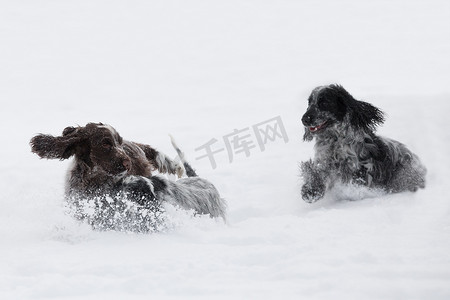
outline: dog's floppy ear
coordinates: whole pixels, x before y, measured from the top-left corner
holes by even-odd
[[[343,107],[345,107],[350,117],[350,123],[353,127],[361,129],[375,130],[375,127],[384,123],[384,113],[373,105],[363,101],[356,100],[350,93],[345,90],[343,86],[335,84],[329,86],[338,93],[338,99]]]
[[[313,140],[313,136],[308,127],[306,127],[304,128],[305,132],[303,136],[303,141],[307,141],[308,142]]]
[[[81,128],[68,127],[64,129],[62,136],[56,137],[49,135],[41,134],[37,135],[31,139],[30,144],[32,152],[35,153],[42,158],[51,159],[58,159],[63,160],[68,158],[75,154],[77,145],[79,145],[82,141]]]
[[[376,126],[383,124],[385,120],[384,118],[384,114],[381,110],[374,106],[366,102],[355,100],[350,103],[351,114],[350,117],[350,122],[353,126],[358,128],[365,129],[374,130]]]
[[[376,126],[380,125],[384,123],[384,114],[381,110],[370,104],[366,102],[357,100],[350,94],[340,85],[331,85],[332,88],[338,92],[339,96],[338,98],[342,105],[346,107],[350,116],[350,124],[354,127],[361,129],[365,129],[374,130]]]

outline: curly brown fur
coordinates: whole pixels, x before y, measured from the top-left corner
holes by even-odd
[[[151,176],[153,171],[157,170],[163,173],[168,173],[182,175],[184,169],[165,155],[150,146],[124,140],[113,127],[100,123],[89,123],[83,127],[68,127],[64,129],[62,135],[56,137],[51,135],[39,134],[32,138],[30,142],[32,151],[42,158],[63,160],[74,156],[73,166],[68,170],[66,185],[66,195],[76,194],[85,195],[101,194],[112,189],[118,178],[128,175]]]

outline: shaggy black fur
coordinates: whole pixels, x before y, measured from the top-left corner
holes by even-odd
[[[369,103],[357,100],[351,96],[341,85],[331,85],[314,88],[308,100],[308,108],[301,121],[305,127],[304,141],[310,141],[316,138],[315,147],[315,159],[301,163],[301,171],[304,182],[302,189],[302,198],[308,202],[313,202],[323,197],[326,191],[332,187],[336,182],[351,183],[382,189],[389,192],[415,191],[419,188],[425,188],[426,168],[422,165],[418,157],[402,144],[394,140],[381,137],[375,134],[376,127],[384,122],[384,115],[382,111]]]

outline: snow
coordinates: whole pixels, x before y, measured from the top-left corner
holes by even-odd
[[[0,117],[3,161],[0,176],[0,298],[6,299],[261,299],[450,299],[450,206],[448,192],[450,173],[448,117],[450,110],[450,25],[450,2],[446,1],[214,1],[24,1],[2,1],[0,12],[0,98],[2,102]],[[130,233],[93,231],[64,213],[62,197],[65,172],[70,162],[40,160],[30,152],[28,141],[36,133],[60,134],[65,127],[100,121],[114,126],[126,139],[150,144],[175,158],[168,135],[172,133],[198,173],[214,183],[228,203],[228,223],[173,210],[174,228],[166,232],[147,235]],[[302,143],[301,116],[305,110],[307,96],[314,87],[335,82],[342,84],[357,98],[371,102],[387,112],[387,121],[378,133],[402,141],[421,157],[428,169],[428,187],[418,192],[357,199],[364,190],[339,191],[314,204],[303,203],[299,195],[298,162],[312,157],[312,143]],[[224,148],[223,136],[279,116],[290,139],[270,141],[263,152],[256,146],[247,158],[242,152],[230,163],[226,151],[216,154],[216,170],[196,149],[214,138],[219,142],[213,146]]]

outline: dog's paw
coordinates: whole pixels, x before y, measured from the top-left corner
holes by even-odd
[[[323,178],[324,178],[324,173],[320,171],[314,163],[311,160],[301,163],[300,167],[301,171],[301,176],[303,179],[304,185],[302,186],[301,193],[303,200],[309,203],[312,203],[320,199],[324,196],[326,188],[325,182]]]
[[[157,159],[158,171],[161,173],[165,173],[177,175],[179,179],[180,178],[185,174],[185,170],[182,163],[175,162],[165,155],[161,153],[159,153],[157,157]]]
[[[302,199],[306,202],[311,203],[315,202],[319,200],[324,197],[325,191],[325,185],[323,184],[314,185],[306,184],[302,186],[301,195],[302,195]]]
[[[184,173],[185,175],[185,170],[183,164],[179,163],[175,163],[175,169],[176,174],[178,177],[179,178],[183,177]]]
[[[167,173],[176,175],[179,178],[183,177],[184,173],[185,175],[185,170],[183,164],[181,163],[176,162],[172,161],[167,161],[166,167]]]
[[[139,203],[137,204],[143,205],[147,202],[155,199],[154,191],[152,183],[150,179],[140,176],[127,176],[123,181],[122,186],[122,190],[127,197],[134,202]]]

